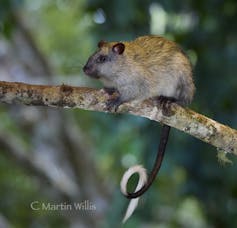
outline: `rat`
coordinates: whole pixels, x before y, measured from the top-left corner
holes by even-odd
[[[117,96],[109,98],[106,104],[108,110],[115,109],[115,112],[121,104],[135,100],[144,100],[150,98],[157,98],[164,109],[170,106],[171,103],[174,102],[182,106],[186,106],[190,104],[193,98],[195,88],[193,80],[192,67],[188,58],[181,48],[174,42],[160,36],[152,35],[147,35],[139,37],[132,41],[119,42],[110,42],[100,41],[98,44],[98,50],[90,56],[86,64],[83,69],[86,75],[99,80],[103,83],[105,91],[110,95],[116,92]],[[170,126],[163,124],[161,131],[161,137],[156,159],[154,166],[145,184],[138,191],[131,193],[124,191],[123,192],[128,199],[137,198],[147,191],[153,182],[161,166],[165,151],[170,131]]]

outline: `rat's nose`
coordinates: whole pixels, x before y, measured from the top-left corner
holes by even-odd
[[[96,68],[93,66],[94,65],[87,62],[85,66],[83,68],[84,73],[88,76],[93,78],[97,78],[97,79],[99,78]]]
[[[85,74],[89,74],[90,68],[87,63],[83,68],[83,70]]]

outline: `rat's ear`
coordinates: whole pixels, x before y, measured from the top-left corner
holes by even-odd
[[[97,44],[98,48],[102,48],[106,43],[107,42],[102,40]]]
[[[119,54],[119,55],[123,53],[125,49],[125,45],[123,43],[119,42],[120,43],[115,43],[117,44],[113,45],[112,50],[113,52]]]

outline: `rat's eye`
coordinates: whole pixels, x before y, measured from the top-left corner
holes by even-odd
[[[97,59],[97,61],[96,59],[97,63],[103,63],[107,61],[108,57],[104,55],[100,55]]]

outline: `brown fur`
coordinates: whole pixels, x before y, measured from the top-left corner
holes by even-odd
[[[131,100],[142,100],[151,97],[161,96],[174,98],[182,105],[186,105],[191,102],[195,89],[192,77],[192,70],[190,62],[186,56],[177,44],[162,37],[150,35],[139,37],[133,41],[127,42],[123,42],[125,49],[122,54],[113,53],[112,48],[119,42],[103,42],[103,44],[97,52],[91,56],[87,63],[94,68],[94,75],[93,72],[90,76],[96,75],[106,87],[112,88],[116,88],[119,92],[121,96],[121,101],[124,102]],[[100,64],[96,63],[96,58],[100,55],[106,55],[110,60],[107,62]]]
[[[112,101],[108,101],[107,107],[111,109],[114,105],[116,109],[121,103],[132,100],[143,100],[152,97],[158,97],[161,103],[169,98],[169,101],[175,101],[182,105],[188,105],[192,100],[195,89],[192,77],[192,69],[189,60],[177,44],[162,37],[158,36],[143,36],[129,42],[101,42],[98,44],[99,50],[94,53],[88,60],[87,64],[83,68],[85,73],[102,81],[104,85],[109,93],[115,88],[119,93],[119,97]],[[165,125],[162,127],[161,138],[156,160],[154,166],[146,184],[141,189],[134,193],[126,193],[127,198],[136,198],[143,194],[151,185],[160,169],[166,146],[170,130],[169,126]]]

